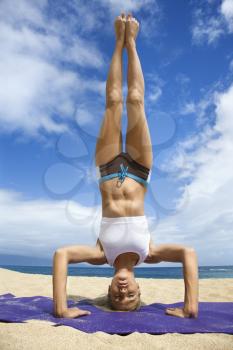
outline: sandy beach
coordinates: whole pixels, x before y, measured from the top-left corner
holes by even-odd
[[[31,320],[25,324],[11,323],[0,323],[0,350],[26,350],[47,349],[51,350],[72,349],[99,349],[103,350],[112,349],[167,349],[196,349],[229,350],[233,349],[233,335],[213,333],[203,334],[199,333],[191,334],[180,334],[176,333],[160,335],[153,335],[136,332],[127,336],[111,335],[101,332],[97,332],[93,334],[87,334],[67,326],[53,327],[51,322]],[[0,268],[0,294],[11,293],[19,297],[40,295],[45,296],[52,297],[52,276],[33,274],[27,274]],[[147,304],[156,302],[169,303],[183,301],[184,291],[184,285],[183,280],[159,279],[152,279],[138,278],[142,294],[142,301]],[[67,292],[68,298],[76,300],[87,298],[99,300],[103,300],[111,278],[69,276],[67,283]],[[199,301],[229,301],[233,302],[233,279],[225,278],[227,279],[199,279]]]

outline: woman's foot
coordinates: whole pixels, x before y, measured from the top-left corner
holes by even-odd
[[[115,20],[114,26],[115,28],[116,37],[116,41],[122,44],[122,47],[124,47],[125,43],[125,31],[126,17],[124,13],[122,13],[121,16],[117,16]]]
[[[135,44],[136,39],[139,29],[139,22],[135,19],[137,18],[132,17],[132,14],[128,14],[126,19],[125,32],[125,46],[127,47],[130,43],[134,42]]]

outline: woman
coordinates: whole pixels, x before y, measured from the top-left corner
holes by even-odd
[[[65,317],[72,318],[89,314],[89,312],[78,308],[68,308],[66,296],[67,264],[72,263],[87,262],[94,265],[109,264],[115,268],[114,276],[108,290],[108,296],[111,307],[116,310],[136,310],[140,304],[140,288],[134,277],[134,266],[142,263],[157,263],[163,261],[183,263],[185,290],[184,308],[166,309],[166,314],[181,317],[198,317],[198,275],[197,258],[194,249],[176,244],[165,244],[155,245],[151,240],[146,217],[144,213],[144,199],[150,179],[153,157],[150,136],[144,109],[144,79],[136,47],[136,39],[139,28],[139,22],[129,14],[126,19],[125,13],[115,19],[116,44],[108,76],[106,87],[106,109],[96,146],[95,156],[97,173],[102,200],[102,217],[99,236],[95,247],[85,246],[69,246],[58,249],[54,254],[53,267],[53,282],[54,314],[58,317]],[[123,108],[122,87],[122,58],[123,48],[126,48],[128,55],[128,93],[126,102],[128,119],[126,142],[126,152],[122,151],[121,117]]]

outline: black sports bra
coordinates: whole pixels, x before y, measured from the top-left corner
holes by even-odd
[[[126,176],[131,178],[147,186],[150,181],[151,174],[151,170],[135,161],[127,152],[121,152],[109,162],[101,165],[97,167],[97,176],[99,183],[109,180],[115,177],[118,177],[118,181],[123,182]]]

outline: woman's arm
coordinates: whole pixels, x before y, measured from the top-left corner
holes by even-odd
[[[198,283],[198,262],[196,253],[194,249],[192,248],[187,248],[189,249],[185,249],[183,257],[183,272],[185,287],[184,308],[190,315],[190,317],[197,317],[198,313],[198,296],[199,292]]]
[[[177,244],[163,244],[157,245],[151,244],[150,251],[149,259],[144,262],[155,263],[163,261],[172,262],[181,262],[183,265],[183,272],[185,288],[184,305],[184,309],[176,308],[170,308],[166,309],[166,313],[172,315],[182,317],[197,317],[198,313],[198,265],[197,256],[193,248]]]
[[[98,247],[94,247],[77,245],[78,246],[69,246],[57,249],[54,255],[53,260],[53,290],[54,312],[55,316],[60,317],[75,317],[88,314],[90,312],[76,308],[72,308],[68,309],[67,302],[66,290],[67,278],[68,263],[90,262],[94,261],[96,262],[101,261],[102,257],[102,253]]]

